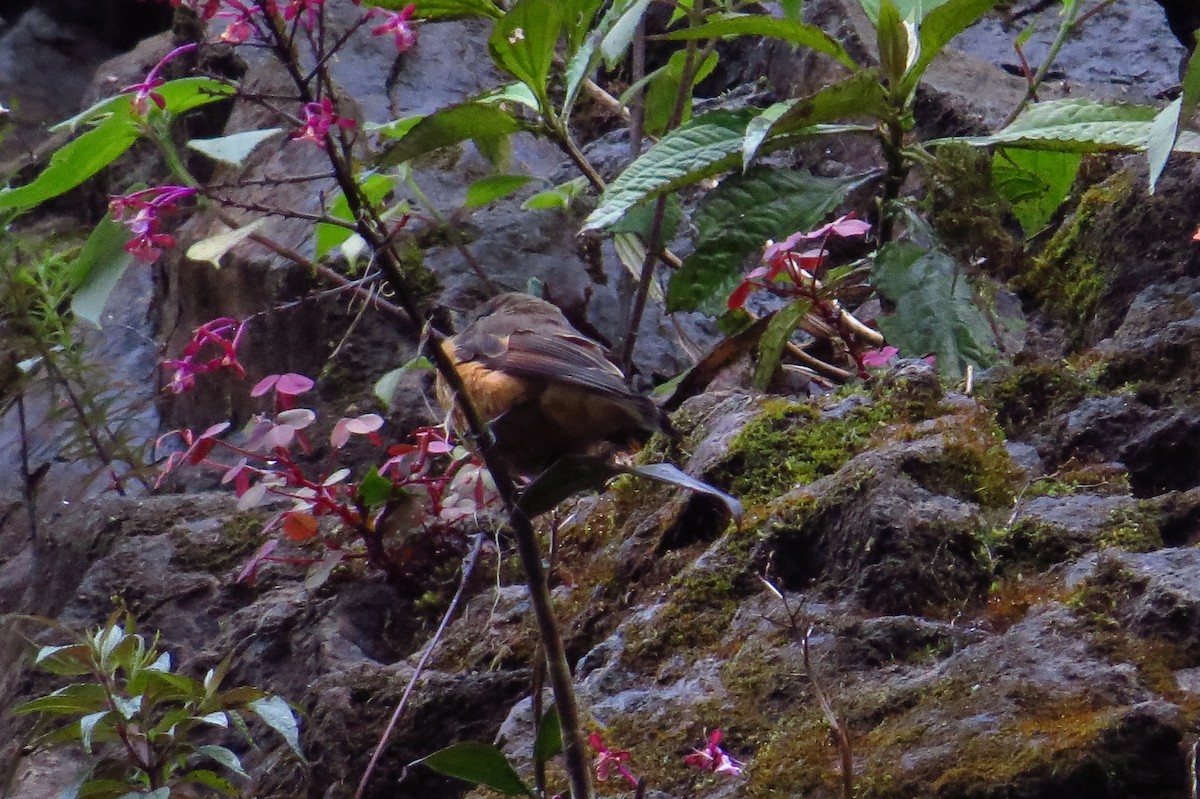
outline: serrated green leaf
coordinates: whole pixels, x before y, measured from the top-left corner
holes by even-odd
[[[34,180],[23,186],[0,191],[0,209],[26,210],[66,192],[87,180],[127,151],[138,138],[138,130],[129,118],[113,116],[56,150],[52,155],[49,163]]]
[[[442,774],[487,787],[506,795],[533,795],[524,783],[502,752],[496,746],[475,742],[464,742],[449,746],[418,761]]]
[[[744,111],[714,111],[696,118],[669,134],[634,162],[611,183],[602,195],[600,205],[585,221],[583,230],[601,229],[614,224],[628,209],[645,200],[690,184],[724,170],[737,163],[746,126],[752,113]]]
[[[415,19],[431,22],[471,18],[484,18],[499,19],[503,14],[502,10],[489,0],[421,0],[416,5]],[[381,7],[396,10],[404,8],[412,0],[365,0],[364,5]]]
[[[548,81],[558,39],[566,20],[560,0],[518,0],[496,24],[489,41],[489,48],[497,65],[528,86],[537,98],[544,113],[549,113]]]
[[[214,745],[204,745],[196,747],[196,753],[209,758],[241,777],[249,779],[249,775],[244,769],[238,756],[226,747]]]
[[[890,243],[881,248],[874,265],[872,281],[882,296],[894,304],[894,312],[880,318],[879,324],[888,341],[906,355],[922,355],[931,351],[937,355],[937,368],[941,374],[958,378],[969,364],[984,368],[994,360],[995,350],[990,325],[975,305],[969,279],[959,273],[954,259],[944,252],[903,241]]]
[[[803,171],[760,168],[726,180],[706,197],[695,214],[694,223],[698,231],[695,249],[685,260],[682,268],[672,273],[667,294],[667,307],[669,311],[698,310],[715,315],[725,312],[728,295],[741,281],[747,257],[761,250],[767,240],[781,240],[798,231],[814,229],[841,204],[849,193],[873,176],[857,175],[841,178],[817,177]]]
[[[806,47],[830,56],[852,70],[857,70],[859,66],[839,42],[818,27],[787,18],[781,19],[762,14],[740,14],[726,16],[698,26],[666,34],[662,38],[671,40],[708,39],[742,35],[759,36],[778,39]]]
[[[342,245],[355,234],[351,228],[319,222],[315,227],[315,250],[317,258],[323,258],[336,248]],[[360,178],[359,185],[368,202],[377,207],[393,189],[398,179],[395,175],[372,172]],[[328,209],[329,216],[348,222],[354,221],[345,193],[338,191]]]
[[[201,263],[210,263],[215,269],[220,267],[220,260],[226,254],[248,238],[266,224],[266,218],[258,218],[246,225],[238,228],[232,229],[196,242],[189,247],[186,252],[186,258]]]
[[[287,744],[298,757],[303,758],[299,737],[299,724],[290,706],[281,698],[277,696],[270,696],[250,702],[247,707],[284,738]]]
[[[204,139],[190,139],[187,144],[188,147],[213,159],[237,167],[242,166],[253,151],[260,143],[282,131],[281,127],[267,129],[246,131],[220,137]]]
[[[1070,192],[1083,157],[1077,153],[1027,150],[1006,147],[998,149],[993,158],[992,167],[993,186],[1001,196],[1009,201],[1026,237],[1031,237],[1042,230]]]
[[[1144,149],[1157,111],[1153,108],[1126,103],[1103,102],[1084,99],[1069,99],[1033,104],[1006,128],[994,134],[976,137],[962,137],[930,141],[930,145],[951,141],[962,141],[977,146],[1009,145],[1029,149],[1055,150],[1070,152],[1135,151]]]
[[[442,148],[457,145],[468,140],[480,141],[498,138],[526,129],[527,125],[495,103],[471,102],[445,107],[421,119],[412,129],[389,148],[385,149],[379,160],[380,166],[394,166]]]
[[[897,86],[905,72],[909,47],[908,28],[904,25],[905,18],[897,8],[893,0],[880,0],[875,21],[880,68],[881,73],[891,86]]]
[[[513,193],[533,179],[530,175],[502,175],[489,176],[476,181],[468,187],[464,203],[464,208],[473,209],[489,204]]]
[[[973,24],[995,5],[998,0],[946,0],[935,8],[926,11],[919,24],[919,39],[920,51],[917,60],[906,72],[902,92],[907,95],[914,91],[928,67],[934,59],[955,36]]]
[[[759,343],[759,353],[754,376],[754,386],[764,392],[779,366],[784,348],[798,325],[811,309],[812,303],[808,300],[796,300],[774,313]]]
[[[824,87],[811,95],[771,106],[748,124],[742,147],[743,168],[747,168],[768,139],[795,133],[813,126],[849,117],[866,116],[883,119],[892,112],[876,71],[866,70],[855,74],[841,81]]]

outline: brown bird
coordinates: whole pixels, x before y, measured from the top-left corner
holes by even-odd
[[[604,442],[623,444],[654,431],[672,432],[665,415],[649,398],[628,388],[621,371],[605,357],[602,345],[578,332],[555,305],[529,295],[508,292],[483,304],[476,319],[457,335],[444,341],[442,346],[461,376],[468,398],[491,428],[497,450],[517,472],[530,475],[540,472],[564,455],[595,453]],[[448,411],[454,409],[452,390],[439,376],[436,388],[439,401]],[[456,413],[455,424],[461,431],[465,426]]]

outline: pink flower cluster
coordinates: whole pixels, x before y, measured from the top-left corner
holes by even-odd
[[[109,207],[114,219],[124,224],[134,234],[134,238],[126,244],[125,249],[142,263],[153,263],[159,256],[163,248],[174,246],[174,237],[161,231],[162,215],[176,209],[180,201],[197,194],[195,189],[181,186],[164,186],[148,188],[126,195],[111,196]]]
[[[194,387],[197,375],[227,368],[243,379],[246,373],[239,361],[237,352],[244,330],[244,324],[233,318],[221,317],[212,320],[197,328],[192,339],[185,348],[180,359],[163,361],[163,367],[173,373],[167,388],[176,393],[182,393]],[[201,354],[215,349],[217,354],[204,360],[200,359]]]
[[[723,731],[715,728],[708,736],[706,746],[702,749],[696,749],[684,758],[685,764],[717,774],[725,774],[731,776],[739,776],[742,772],[743,764],[731,757],[720,745],[723,739]]]

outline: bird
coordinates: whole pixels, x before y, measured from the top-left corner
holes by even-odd
[[[627,445],[656,431],[673,434],[668,417],[650,398],[629,388],[621,370],[606,358],[604,346],[575,329],[556,305],[531,295],[509,291],[490,299],[480,308],[474,321],[453,337],[443,339],[440,345],[461,379],[467,397],[491,430],[495,452],[523,477],[539,474],[563,456],[603,453],[606,445]],[[460,432],[466,427],[455,408],[453,390],[439,374],[436,385],[436,395]]]

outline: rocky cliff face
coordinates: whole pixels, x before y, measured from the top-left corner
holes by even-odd
[[[674,414],[682,441],[654,440],[641,457],[670,461],[742,499],[747,515],[736,525],[713,500],[623,478],[602,495],[573,500],[545,523],[555,600],[587,716],[613,750],[627,750],[653,796],[839,797],[844,780],[820,693],[850,734],[855,789],[863,797],[1186,797],[1196,768],[1189,758],[1200,710],[1200,423],[1195,338],[1200,327],[1200,268],[1191,234],[1200,215],[1195,162],[1173,162],[1153,197],[1136,158],[1095,159],[1065,226],[1076,232],[1057,263],[1028,264],[1021,295],[1029,324],[1006,365],[979,377],[971,393],[941,383],[928,364],[904,360],[870,382],[813,397],[749,393],[736,371]],[[48,616],[77,629],[101,623],[119,597],[193,675],[232,655],[231,681],[273,690],[301,709],[305,764],[272,750],[244,753],[253,777],[246,796],[349,798],[454,584],[453,562],[416,597],[355,563],[315,582],[286,558],[313,560],[314,552],[296,544],[248,584],[235,578],[262,542],[260,516],[238,511],[231,496],[195,481],[180,493],[115,497],[82,478],[92,467],[57,463],[58,421],[34,416],[35,456],[50,466],[37,490],[38,535],[31,539],[20,480],[7,482],[0,524],[0,611]],[[312,287],[311,276],[247,245],[220,272],[176,258],[156,278],[130,272],[117,327],[98,335],[95,359],[152,396],[153,338],[174,354],[196,325],[216,315],[260,313],[246,361],[252,380],[272,370],[318,371],[336,345],[340,351],[321,386],[321,408],[338,414],[367,405],[373,379],[412,355],[416,333],[326,300],[288,306]],[[409,763],[455,740],[497,740],[522,768],[532,752],[537,636],[511,554],[499,538],[385,754],[367,796],[459,797],[468,786]],[[519,201],[501,202],[461,222],[485,274],[510,289],[536,278],[579,327],[612,340],[625,322],[617,297],[627,275],[607,246],[578,238],[556,218],[519,212]],[[473,54],[484,50],[484,29],[466,22],[430,26],[389,90],[390,53],[363,37],[338,70],[371,120],[429,110],[488,87],[497,80]],[[0,58],[36,65],[62,51],[43,31],[69,29],[75,69],[57,92],[43,91],[42,117],[68,116],[88,93],[134,82],[169,47],[164,37],[134,45],[129,24],[76,27],[50,3],[27,10],[0,32]],[[1106,33],[1070,46],[1085,66],[1062,77],[1073,93],[1156,92],[1172,81],[1178,56],[1155,3],[1127,3],[1098,21],[1144,37],[1118,54]],[[29,720],[2,712],[52,686],[23,667],[25,627],[8,626],[0,650],[0,781],[21,799],[50,797],[71,780],[79,763],[63,752],[23,751]],[[946,133],[996,123],[1021,94],[1022,81],[985,62],[956,54],[930,75],[919,122]],[[689,363],[683,341],[712,337],[707,319],[672,322],[656,311],[642,323],[641,374],[670,377]],[[243,385],[231,381],[161,409],[169,422],[201,427],[251,410]],[[764,74],[781,94],[816,77],[803,57],[772,49],[748,52],[719,89]],[[469,307],[484,288],[453,246],[434,242],[423,253],[453,306]],[[424,163],[417,177],[435,203],[455,201],[485,164],[472,150],[453,163]],[[682,761],[716,727],[744,772],[734,776],[697,773]],[[420,379],[411,380],[391,421],[396,439],[430,415]],[[566,165],[546,144],[527,139],[515,154],[533,174],[559,179]],[[297,168],[296,152],[282,146],[265,152],[234,177],[261,177]],[[837,146],[806,164],[832,175],[867,155]],[[810,12],[852,36],[856,15],[834,2],[811,4]],[[627,157],[623,142],[598,136],[588,155],[613,170]],[[963,43],[986,56],[1001,27],[999,17],[970,32]],[[308,226],[277,221],[272,232],[311,255]],[[14,411],[1,431],[11,474],[18,475]],[[248,64],[247,80],[267,91],[280,77],[265,64]],[[314,192],[283,186],[283,205],[318,208]],[[198,215],[179,234],[184,241],[203,238],[215,222]],[[228,131],[257,125],[248,108],[233,108]],[[8,153],[32,149],[36,128],[22,128]],[[151,439],[161,423],[147,408],[142,435]],[[1131,59],[1147,72],[1125,80]]]

